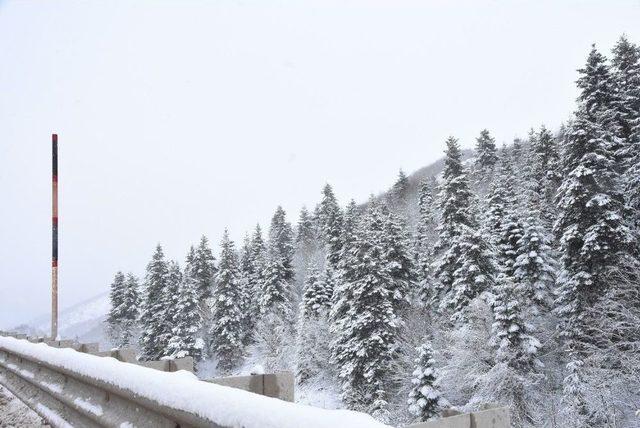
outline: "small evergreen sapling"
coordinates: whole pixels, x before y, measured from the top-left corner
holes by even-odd
[[[437,373],[435,367],[435,361],[433,357],[433,351],[429,343],[425,343],[417,348],[418,356],[415,361],[416,367],[411,381],[413,386],[409,394],[408,404],[410,412],[417,417],[417,421],[426,421],[437,416],[442,408],[446,405],[446,401],[442,397],[437,385]]]

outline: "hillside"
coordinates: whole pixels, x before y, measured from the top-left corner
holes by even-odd
[[[60,337],[67,339],[77,339],[81,341],[107,343],[104,331],[104,321],[108,312],[110,307],[109,298],[109,294],[105,292],[60,311],[59,316],[59,331]],[[50,330],[50,314],[40,316],[17,327],[16,330],[29,334],[47,335]]]

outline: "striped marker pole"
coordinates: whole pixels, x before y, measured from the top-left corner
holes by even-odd
[[[51,339],[56,340],[58,333],[58,143],[57,134],[52,134],[52,308],[51,331]]]

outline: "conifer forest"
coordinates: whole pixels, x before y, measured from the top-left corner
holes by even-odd
[[[497,405],[510,407],[514,427],[633,427],[640,423],[640,160],[640,47],[622,35],[610,53],[593,46],[574,78],[579,93],[573,114],[556,130],[539,123],[508,144],[497,144],[490,129],[479,130],[473,151],[463,150],[455,135],[435,143],[443,148],[444,160],[408,176],[401,170],[395,183],[385,192],[341,206],[329,184],[320,191],[317,205],[293,214],[277,206],[269,225],[258,224],[236,243],[225,230],[221,243],[203,237],[188,250],[183,261],[167,260],[161,244],[149,243],[150,258],[143,275],[115,272],[110,294],[111,309],[105,324],[113,346],[133,346],[143,359],[192,356],[197,363],[198,375],[225,376],[256,370],[295,372],[297,393],[312,402],[319,393],[335,406],[367,412],[378,420],[398,426],[441,416],[444,409],[471,411]]]

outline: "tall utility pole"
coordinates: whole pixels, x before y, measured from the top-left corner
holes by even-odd
[[[52,134],[52,289],[52,296],[51,340],[56,340],[58,333],[58,158],[58,138],[57,134]]]

